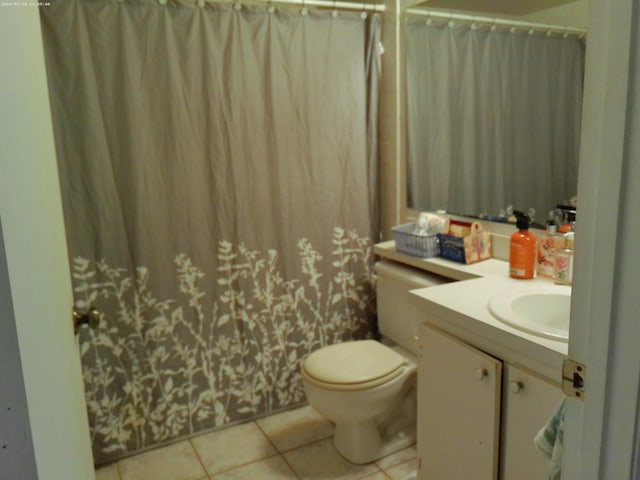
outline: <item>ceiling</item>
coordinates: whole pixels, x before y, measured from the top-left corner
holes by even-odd
[[[487,14],[495,14],[519,16],[558,6],[565,4],[574,2],[576,0],[426,0],[420,4],[421,7],[434,8],[440,8],[450,10],[462,10],[468,12],[475,12]]]

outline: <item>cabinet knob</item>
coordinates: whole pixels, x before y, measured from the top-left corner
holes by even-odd
[[[487,372],[486,370],[482,368],[479,368],[475,370],[475,376],[477,380],[482,380],[487,376]]]
[[[523,386],[520,382],[514,381],[513,381],[509,383],[509,390],[513,393],[518,393],[523,387]]]

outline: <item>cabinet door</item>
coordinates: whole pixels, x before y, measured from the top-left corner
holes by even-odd
[[[498,451],[500,398],[502,362],[430,326],[422,325],[420,334],[421,352],[418,371],[418,448],[420,460],[419,480],[496,480],[498,471]]]
[[[549,476],[550,460],[534,446],[533,440],[538,431],[543,427],[553,414],[563,395],[559,387],[548,382],[527,371],[510,365],[506,365],[503,402],[503,438],[501,442],[502,475],[500,480],[547,480]]]

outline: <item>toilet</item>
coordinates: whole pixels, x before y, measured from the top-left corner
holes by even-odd
[[[353,464],[367,463],[414,444],[416,439],[416,391],[418,343],[418,327],[424,321],[418,310],[412,305],[410,290],[438,285],[448,281],[441,277],[388,261],[376,262],[378,326],[383,337],[381,342],[373,340],[357,340],[327,346],[313,352],[302,362],[301,370],[305,392],[310,405],[335,424],[333,443],[339,453]]]

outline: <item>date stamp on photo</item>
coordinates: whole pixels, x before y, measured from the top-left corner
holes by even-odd
[[[47,1],[0,1],[0,7],[47,7],[51,6],[51,2]]]

